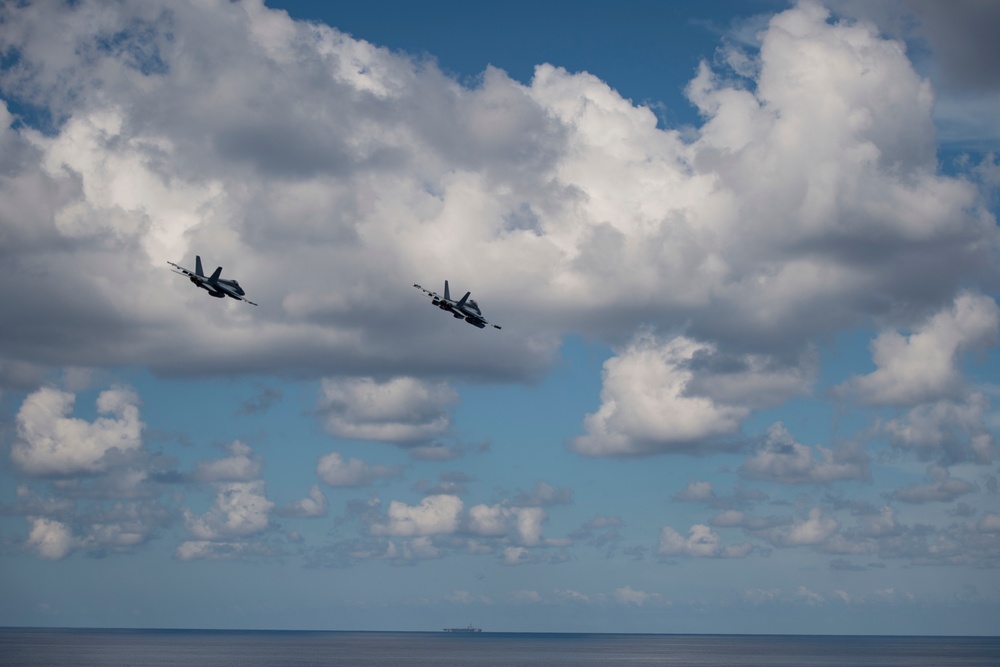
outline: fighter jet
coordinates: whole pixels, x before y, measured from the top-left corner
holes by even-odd
[[[443,297],[416,284],[412,285],[432,298],[432,305],[449,312],[457,319],[463,319],[468,323],[478,328],[483,329],[490,323],[483,317],[480,308],[475,300],[469,299],[471,292],[467,292],[460,300],[456,301],[451,299],[448,280],[444,284],[444,293]],[[491,323],[492,327],[499,330],[501,326]]]
[[[218,298],[230,297],[247,303],[254,306],[259,305],[245,298],[245,292],[236,279],[221,279],[222,266],[218,267],[211,276],[205,277],[200,256],[196,256],[196,269],[193,273],[189,270],[174,263],[168,261],[168,264],[175,268],[174,272],[189,277],[190,281],[200,288],[207,290],[210,296]]]

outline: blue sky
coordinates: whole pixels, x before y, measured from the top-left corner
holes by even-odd
[[[989,3],[843,3],[721,2],[698,6],[662,3],[433,3],[123,3],[13,3],[0,8],[0,291],[5,313],[0,329],[0,625],[49,626],[430,630],[471,623],[495,631],[997,634],[1000,606],[996,383],[1000,75],[994,66],[1000,13]],[[168,271],[167,260],[193,268],[195,255],[239,281],[259,306],[214,299]],[[502,330],[477,330],[434,309],[412,283],[439,289],[471,292]]]

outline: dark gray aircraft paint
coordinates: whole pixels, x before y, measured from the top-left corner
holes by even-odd
[[[417,284],[412,285],[431,297],[433,305],[445,311],[451,312],[455,318],[462,319],[474,326],[481,329],[489,325],[499,330],[501,326],[489,323],[483,316],[480,308],[475,300],[469,298],[472,292],[466,292],[464,296],[458,301],[451,300],[449,284],[445,279],[444,296],[439,295],[435,292],[430,291]]]
[[[230,297],[237,300],[243,301],[251,305],[257,306],[257,304],[245,298],[245,292],[236,279],[221,279],[222,266],[218,267],[211,276],[205,277],[200,256],[196,256],[196,267],[195,273],[168,260],[168,264],[175,268],[175,273],[189,277],[190,281],[200,288],[207,290],[210,296],[218,298]]]

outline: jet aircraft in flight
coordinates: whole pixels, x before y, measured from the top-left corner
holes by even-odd
[[[463,319],[468,323],[478,328],[482,329],[489,325],[499,330],[501,326],[489,323],[483,316],[480,308],[474,299],[469,299],[471,292],[467,292],[460,300],[456,301],[451,299],[448,280],[444,284],[444,296],[428,290],[417,284],[412,285],[432,298],[432,305],[452,314],[455,318]]]
[[[200,256],[196,256],[196,270],[193,272],[172,262],[167,263],[176,269],[175,273],[189,277],[190,281],[200,288],[207,290],[210,296],[218,298],[230,297],[237,300],[244,301],[251,305],[259,305],[245,298],[245,292],[236,279],[221,279],[222,266],[218,267],[211,276],[205,277]]]

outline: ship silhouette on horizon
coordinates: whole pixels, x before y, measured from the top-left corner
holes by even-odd
[[[462,628],[444,628],[444,632],[459,633],[479,633],[483,631],[479,628],[477,628],[470,624],[469,626]]]

